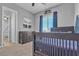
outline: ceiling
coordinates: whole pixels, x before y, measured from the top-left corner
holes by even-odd
[[[46,9],[51,8],[60,4],[61,3],[43,3],[45,4],[41,3],[35,3],[35,6],[32,6],[32,3],[17,3],[17,5],[21,7],[34,14],[35,14],[41,11],[46,10]]]

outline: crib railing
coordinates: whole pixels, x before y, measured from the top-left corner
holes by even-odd
[[[55,56],[79,56],[79,34],[67,33],[35,33],[34,36],[34,53],[33,51],[34,55],[42,55]]]

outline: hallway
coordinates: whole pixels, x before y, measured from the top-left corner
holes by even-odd
[[[23,45],[19,44],[14,44],[10,46],[5,47],[0,49],[0,56],[32,56],[32,42],[24,44]]]

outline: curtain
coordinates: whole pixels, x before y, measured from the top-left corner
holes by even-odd
[[[56,28],[57,26],[57,11],[53,12],[53,27]]]
[[[39,32],[42,32],[42,28],[43,22],[43,16],[41,14],[40,19],[39,30]]]

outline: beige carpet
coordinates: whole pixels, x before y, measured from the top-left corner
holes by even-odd
[[[33,51],[32,48],[32,42],[27,43],[22,45],[20,44],[12,44],[11,46],[7,46],[3,48],[0,48],[0,56],[32,56],[33,53],[31,52]]]

